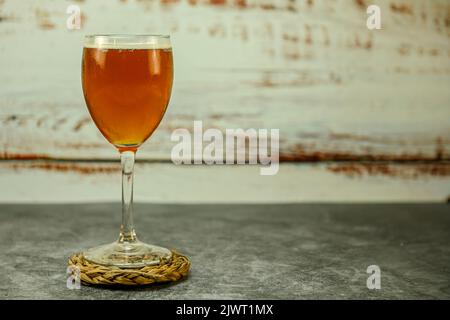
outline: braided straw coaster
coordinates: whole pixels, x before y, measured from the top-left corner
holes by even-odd
[[[73,255],[69,258],[68,265],[79,268],[81,281],[83,284],[102,285],[117,285],[136,286],[147,285],[156,283],[171,282],[180,280],[188,274],[190,266],[190,262],[188,258],[172,250],[172,257],[170,261],[164,264],[143,267],[141,268],[129,269],[110,266],[105,266],[92,263],[84,259],[83,255],[79,253]]]

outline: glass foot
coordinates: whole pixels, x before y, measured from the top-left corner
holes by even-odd
[[[108,266],[116,266],[122,268],[137,268],[146,266],[162,264],[168,262],[171,258],[172,254],[171,251],[165,248],[152,245],[146,244],[137,240],[136,242],[128,242],[124,243],[116,242],[109,244],[96,247],[89,249],[83,253],[85,259],[93,263]]]

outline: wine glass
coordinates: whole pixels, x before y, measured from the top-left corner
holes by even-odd
[[[120,153],[122,172],[122,222],[118,240],[113,243],[91,248],[83,253],[86,260],[99,264],[127,268],[133,268],[159,264],[168,262],[172,255],[170,250],[158,246],[146,244],[138,240],[133,223],[132,205],[133,201],[133,171],[136,151],[143,142],[147,140],[157,127],[162,119],[170,99],[173,77],[173,61],[170,37],[166,35],[89,35],[85,37],[82,61],[82,84],[85,100],[91,117],[102,134]]]

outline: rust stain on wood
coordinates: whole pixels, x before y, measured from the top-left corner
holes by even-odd
[[[285,32],[282,36],[283,40],[287,42],[289,42],[298,43],[299,41],[299,37],[296,35],[290,35],[286,33]]]
[[[38,25],[41,29],[46,30],[54,29],[55,28],[55,24],[54,23],[50,21],[50,15],[48,11],[41,9],[36,9],[35,12],[35,16],[37,20]]]
[[[296,1],[294,0],[288,0],[287,7],[286,5],[287,10],[293,12],[297,12],[297,10]]]
[[[50,159],[49,155],[44,154],[24,153],[14,153],[2,152],[4,153],[0,153],[0,160],[35,160]]]
[[[436,160],[442,161],[440,160],[445,160],[444,154],[445,152],[445,147],[443,139],[440,137],[439,136],[436,140]]]
[[[232,27],[233,35],[240,39],[244,42],[247,42],[249,38],[249,31],[247,26],[243,24],[237,24]]]
[[[317,45],[322,44],[326,46],[335,45],[339,47],[343,44],[350,49],[374,50],[379,51],[376,40],[380,38],[364,31],[339,33],[331,28],[329,35],[326,24],[322,23],[306,24],[302,22],[294,22],[292,27],[287,28],[291,32],[298,32],[305,25],[304,32],[300,32],[300,37],[293,35],[294,40],[290,39],[292,35],[286,35],[286,30],[278,27],[275,37],[282,40],[283,44],[274,49],[267,49],[268,44],[263,44],[261,50],[269,56],[275,56],[279,55],[288,62],[294,62],[309,59],[314,60],[320,51],[316,49]],[[164,6],[164,10],[183,5],[189,5],[189,10],[195,10],[209,6],[218,11],[236,12],[242,10],[253,11],[269,10],[274,12],[267,13],[269,21],[281,12],[289,11],[299,15],[299,20],[305,12],[314,10],[329,11],[335,16],[347,8],[339,1],[325,1],[319,6],[314,6],[314,1],[305,1],[285,0],[279,1],[211,0],[137,0],[147,9],[151,8],[159,11],[158,3]],[[449,6],[445,4],[432,5],[428,7],[422,6],[416,2],[412,3],[395,1],[385,1],[389,11],[386,15],[386,19],[394,20],[395,24],[403,23],[401,19],[409,19],[409,15],[417,20],[429,20],[433,27],[441,33],[447,31],[450,24],[450,13]],[[199,33],[206,32],[210,37],[227,38],[234,38],[239,37],[245,42],[251,42],[255,37],[264,38],[264,32],[253,32],[253,30],[261,29],[261,26],[256,26],[246,18],[239,27],[243,32],[238,32],[231,19],[224,18],[229,14],[227,12],[215,19],[198,26],[189,24],[173,25],[167,28],[173,32],[185,30],[191,33]],[[364,0],[354,0],[348,4],[363,12],[371,2]],[[444,49],[434,48],[426,52],[432,56],[441,55]],[[400,54],[416,54],[415,46],[405,53],[403,48],[398,49]],[[301,45],[305,45],[314,49],[306,53]],[[426,22],[422,27],[432,29]],[[362,13],[356,13],[359,17]],[[180,19],[174,19],[177,23]],[[270,50],[275,50],[275,54]]]
[[[44,122],[45,122],[46,118],[45,116],[40,118],[36,121],[36,125],[38,128],[41,127]]]
[[[211,5],[220,6],[222,6],[226,4],[226,0],[210,0],[207,2]]]
[[[57,162],[26,162],[22,163],[13,163],[9,166],[15,170],[31,169],[35,169],[47,171],[68,172],[73,172],[81,174],[94,174],[103,173],[107,174],[112,173],[116,173],[120,172],[120,165],[106,165],[96,166],[88,164],[69,163]]]
[[[62,145],[56,143],[56,147],[60,148],[75,149],[79,150],[88,149],[98,149],[105,146],[105,144],[103,143],[97,143],[89,142],[91,143],[85,142],[68,142],[70,143],[65,143]]]
[[[391,11],[395,13],[411,15],[413,15],[413,10],[411,6],[405,3],[400,4],[392,3],[390,6]]]
[[[328,139],[337,140],[349,140],[356,141],[371,142],[375,142],[373,141],[379,142],[379,139],[373,138],[367,135],[356,134],[346,133],[342,133],[330,132],[328,136],[330,138]]]
[[[268,3],[266,4],[261,4],[260,7],[261,9],[266,10],[275,10],[276,8],[274,4],[270,4]]]
[[[80,119],[73,128],[73,131],[80,131],[82,127],[86,124],[90,123],[92,121],[89,117],[85,117],[81,119]]]
[[[412,49],[410,44],[406,44],[404,43],[399,46],[398,51],[399,54],[405,56],[410,54]],[[423,49],[422,50],[423,52]]]
[[[187,0],[187,3],[191,6],[196,6],[201,5],[215,7],[219,9],[224,7],[233,8],[238,10],[251,9],[258,9],[268,11],[273,11],[278,10],[282,11],[297,12],[297,1],[293,0],[279,1],[262,1],[232,0]],[[163,5],[172,5],[181,3],[181,0],[158,0]],[[313,0],[307,0],[307,4],[310,9],[314,4]],[[137,0],[140,2],[149,2],[142,0]]]
[[[219,37],[224,38],[226,35],[226,28],[221,24],[215,24],[217,25],[210,26],[208,30],[210,36],[213,37]]]
[[[245,0],[235,0],[235,2],[234,2],[237,8],[238,7],[239,9],[243,9],[247,7],[247,1]]]
[[[432,156],[427,156],[419,153],[415,154],[386,155],[384,154],[374,154],[366,153],[358,154],[344,151],[342,152],[313,151],[307,151],[303,152],[293,153],[288,152],[280,154],[280,162],[314,162],[337,161],[384,161],[403,162],[426,161],[436,161],[436,157]]]
[[[63,124],[67,122],[67,118],[60,118],[59,120],[58,118],[54,124],[53,123],[52,130],[58,130]]]
[[[362,161],[385,162],[418,162],[425,161],[429,162],[436,161],[450,160],[450,156],[444,156],[443,149],[440,149],[438,145],[436,148],[435,154],[425,155],[419,152],[415,153],[387,154],[381,154],[371,153],[369,149],[368,151],[359,153],[346,151],[321,151],[309,150],[302,145],[298,145],[292,150],[280,152],[280,162],[309,162],[342,161]]]
[[[305,44],[310,45],[312,45],[313,42],[312,37],[311,27],[309,25],[305,25]]]
[[[341,164],[328,166],[327,169],[334,173],[343,174],[349,177],[359,177],[367,175],[372,176],[378,175],[410,179],[416,179],[423,176],[444,177],[450,176],[450,163],[417,164],[411,165],[398,165],[386,164],[364,163],[353,163],[349,164]]]
[[[175,4],[179,2],[179,0],[160,0],[161,4],[166,5],[170,5]]]
[[[80,21],[81,27],[85,26],[87,19],[87,18],[86,14],[82,11],[81,10],[80,17]]]
[[[351,178],[355,178],[367,176],[386,176],[394,178],[411,179],[416,179],[423,178],[427,176],[445,178],[450,176],[450,162],[432,163],[405,164],[379,163],[354,162],[356,163],[332,164],[326,167],[327,170],[336,174],[341,174]],[[33,169],[37,170],[63,172],[73,172],[81,174],[96,174],[100,173],[107,174],[120,172],[120,167],[119,163],[115,164],[101,164],[93,165],[89,163],[63,162],[53,161],[32,161],[26,162],[11,163],[7,166],[14,170],[28,170]]]
[[[372,49],[373,45],[373,34],[371,33],[370,32],[367,39],[362,39],[362,38],[359,34],[355,33],[352,40],[351,38],[347,40],[347,47],[352,49],[352,48],[369,50]]]
[[[55,27],[55,25],[51,22],[47,20],[43,20],[45,21],[40,21],[39,24],[40,28],[46,30],[54,29]]]
[[[243,81],[243,83],[248,84],[254,86],[258,88],[299,87],[311,86],[315,85],[324,84],[329,84],[342,85],[342,78],[334,72],[330,72],[329,74],[325,75],[321,78],[316,78],[313,74],[306,72],[298,72],[295,76],[288,79],[284,78],[285,77],[276,76],[277,72],[267,71],[262,73],[261,80],[257,81]],[[295,53],[299,55],[293,54],[290,58],[294,59],[296,58],[300,58],[299,53]],[[304,58],[312,58],[306,54],[305,54]]]
[[[16,16],[14,14],[10,14],[6,15],[0,14],[0,22],[15,21],[17,20]]]
[[[360,10],[364,10],[365,11],[367,7],[367,6],[364,0],[356,0],[354,1],[357,6]]]
[[[4,124],[8,124],[7,123],[16,121],[18,118],[18,116],[16,115],[10,115],[6,117],[3,121]]]

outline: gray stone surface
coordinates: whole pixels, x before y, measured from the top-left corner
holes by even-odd
[[[81,205],[0,205],[0,297],[10,299],[185,299],[224,298],[307,299],[318,298],[345,299],[450,298],[450,206],[445,204],[373,205],[356,204],[296,205],[135,205],[135,220],[140,240],[177,249],[191,258],[192,268],[189,278],[177,284],[135,289],[108,289],[83,286],[79,291],[66,289],[66,261],[71,253],[115,239],[120,222],[120,204],[85,204]],[[366,286],[367,277],[366,268],[374,263],[381,268],[381,290],[368,290]]]

